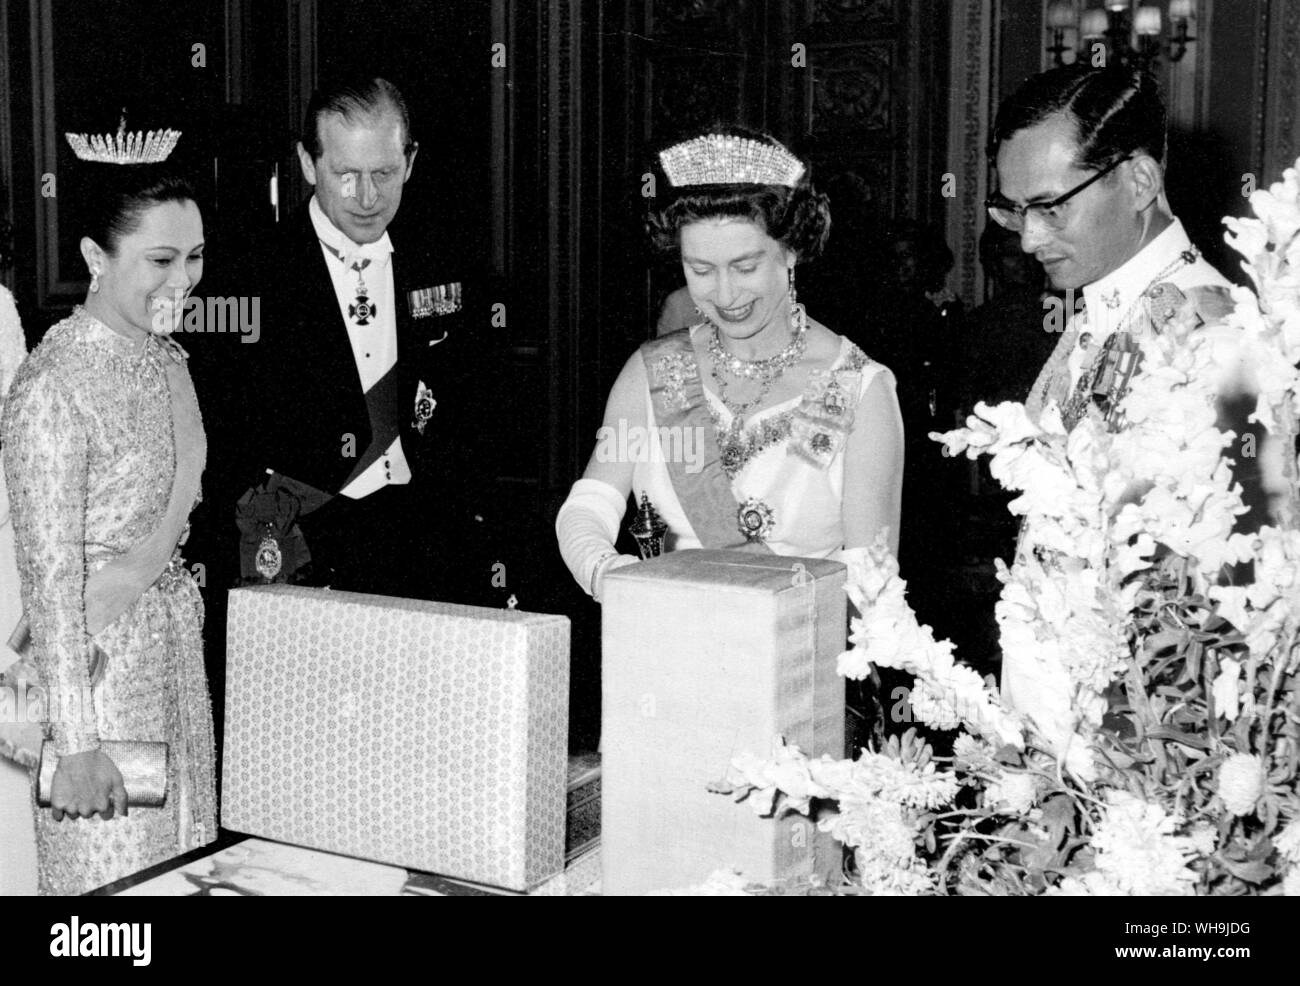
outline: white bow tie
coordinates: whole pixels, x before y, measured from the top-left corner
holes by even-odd
[[[390,251],[386,246],[380,243],[373,243],[361,245],[356,245],[343,241],[337,248],[325,243],[327,248],[341,261],[345,268],[351,268],[355,264],[373,264],[377,265],[387,257]]]

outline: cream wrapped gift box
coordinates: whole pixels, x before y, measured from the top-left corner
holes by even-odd
[[[528,890],[564,869],[568,686],[569,620],[559,617],[281,585],[232,590],[228,618],[226,718],[221,821],[225,828],[262,837],[518,890]]]
[[[734,866],[751,879],[764,882],[840,871],[840,855],[832,840],[798,815],[766,820],[746,805],[707,790],[707,785],[723,778],[733,757],[746,753],[768,757],[777,734],[812,755],[844,756],[844,684],[835,667],[846,640],[845,568],[836,562],[729,551],[679,551],[608,573],[603,587],[602,854],[602,889],[604,894],[634,894],[699,885],[717,868]]]

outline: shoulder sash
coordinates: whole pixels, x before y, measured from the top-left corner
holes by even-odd
[[[687,429],[694,429],[702,454],[702,468],[696,473],[687,472],[685,461],[666,461],[666,468],[677,497],[701,545],[707,549],[741,548],[770,553],[771,549],[761,541],[749,541],[742,535],[738,525],[739,506],[721,463],[721,456],[688,329],[682,329],[643,344],[640,350],[646,371],[656,420],[661,427],[680,429],[684,436]]]

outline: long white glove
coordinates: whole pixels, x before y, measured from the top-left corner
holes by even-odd
[[[640,561],[637,557],[619,554],[613,545],[626,507],[626,497],[608,483],[592,479],[580,479],[573,486],[556,519],[556,533],[562,557],[578,584],[596,600],[600,600],[601,581],[607,571]]]

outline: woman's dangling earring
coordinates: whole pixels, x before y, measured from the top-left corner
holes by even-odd
[[[89,287],[89,291],[92,293],[96,293],[99,289],[99,270],[92,270],[92,276]]]
[[[795,268],[792,266],[788,268],[788,292],[792,311],[797,303],[797,296],[795,282]]]

